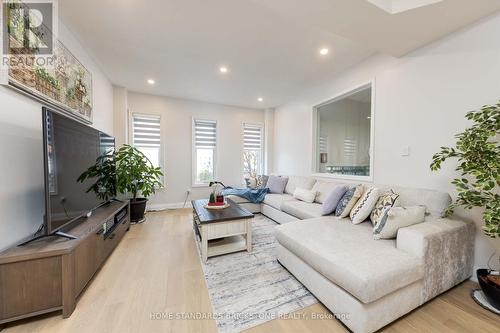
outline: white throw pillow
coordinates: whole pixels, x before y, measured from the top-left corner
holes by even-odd
[[[363,222],[369,217],[377,202],[380,196],[381,192],[378,188],[367,188],[366,190],[353,208],[350,213],[350,217],[353,224],[358,224]]]
[[[314,191],[301,188],[296,188],[293,194],[293,197],[299,200],[310,203],[314,202],[315,199],[318,192]]]
[[[425,206],[416,206],[412,207],[394,207],[388,210],[380,220],[380,222],[375,225],[373,231],[374,239],[387,239],[396,238],[398,230],[401,228],[424,222],[425,218],[426,208]]]

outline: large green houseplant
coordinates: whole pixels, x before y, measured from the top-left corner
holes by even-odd
[[[500,147],[499,143],[500,135],[500,101],[497,105],[485,106],[480,110],[467,113],[466,118],[474,122],[474,125],[456,136],[457,140],[455,147],[441,147],[441,151],[434,155],[431,166],[432,171],[439,170],[443,162],[450,158],[455,158],[459,161],[456,169],[461,175],[452,181],[458,192],[458,198],[447,208],[447,215],[452,214],[455,208],[461,206],[469,210],[475,207],[484,208],[483,218],[484,222],[483,230],[486,235],[493,238],[500,237]]]
[[[117,178],[117,189],[119,193],[127,194],[131,195],[130,201],[131,207],[131,221],[136,222],[143,219],[148,197],[155,193],[156,189],[162,187],[161,178],[164,175],[159,167],[154,167],[150,160],[139,150],[129,145],[124,145],[116,152]]]
[[[483,231],[488,237],[495,238],[500,237],[500,146],[499,142],[500,136],[500,101],[497,105],[485,106],[480,110],[467,113],[466,118],[474,122],[473,126],[456,136],[457,140],[455,147],[441,147],[441,151],[434,155],[431,167],[432,171],[439,170],[443,162],[451,158],[457,159],[458,163],[456,170],[461,174],[452,181],[458,192],[457,199],[447,208],[447,215],[452,214],[455,208],[460,206],[469,209],[479,207],[484,209],[483,218],[484,222]],[[500,310],[500,286],[497,276],[488,269],[477,269],[477,275],[479,283],[490,305]]]
[[[162,186],[160,179],[163,175],[159,167],[154,167],[149,159],[140,151],[129,145],[124,145],[117,151],[108,152],[98,157],[95,164],[87,169],[78,179],[79,182],[83,182],[88,179],[94,179],[93,184],[88,188],[87,192],[93,191],[101,199],[105,201],[115,197],[117,193],[125,194],[130,196],[131,214],[131,221],[136,222],[143,219],[148,197],[155,193],[156,189]]]

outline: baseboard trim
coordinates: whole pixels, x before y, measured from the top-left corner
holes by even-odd
[[[192,208],[192,206],[190,202],[186,202],[185,206],[184,207],[184,202],[180,202],[181,203],[156,204],[152,204],[147,206],[147,211],[158,211],[175,209],[188,208]]]
[[[481,267],[474,266],[473,269],[472,275],[469,280],[473,281],[474,282],[478,283],[476,271]]]

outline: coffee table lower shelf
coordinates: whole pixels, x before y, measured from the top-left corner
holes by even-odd
[[[199,222],[195,221],[194,227],[197,228],[197,233],[200,237],[201,243],[201,255],[203,262],[207,262],[209,257],[232,253],[246,250],[251,253],[252,249],[252,228],[251,219],[239,219],[241,220],[228,221],[217,223],[200,224]]]
[[[229,253],[243,251],[247,250],[246,238],[240,235],[235,235],[237,236],[232,236],[223,238],[216,240],[208,240],[208,248],[207,257],[211,257]]]

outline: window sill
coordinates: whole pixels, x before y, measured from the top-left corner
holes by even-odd
[[[359,181],[366,182],[373,182],[373,177],[372,175],[368,176],[345,175],[334,174],[326,173],[313,173],[312,176],[315,177],[320,177],[332,179],[345,180]]]
[[[204,184],[192,184],[191,187],[194,188],[208,188],[210,187],[208,183]]]

